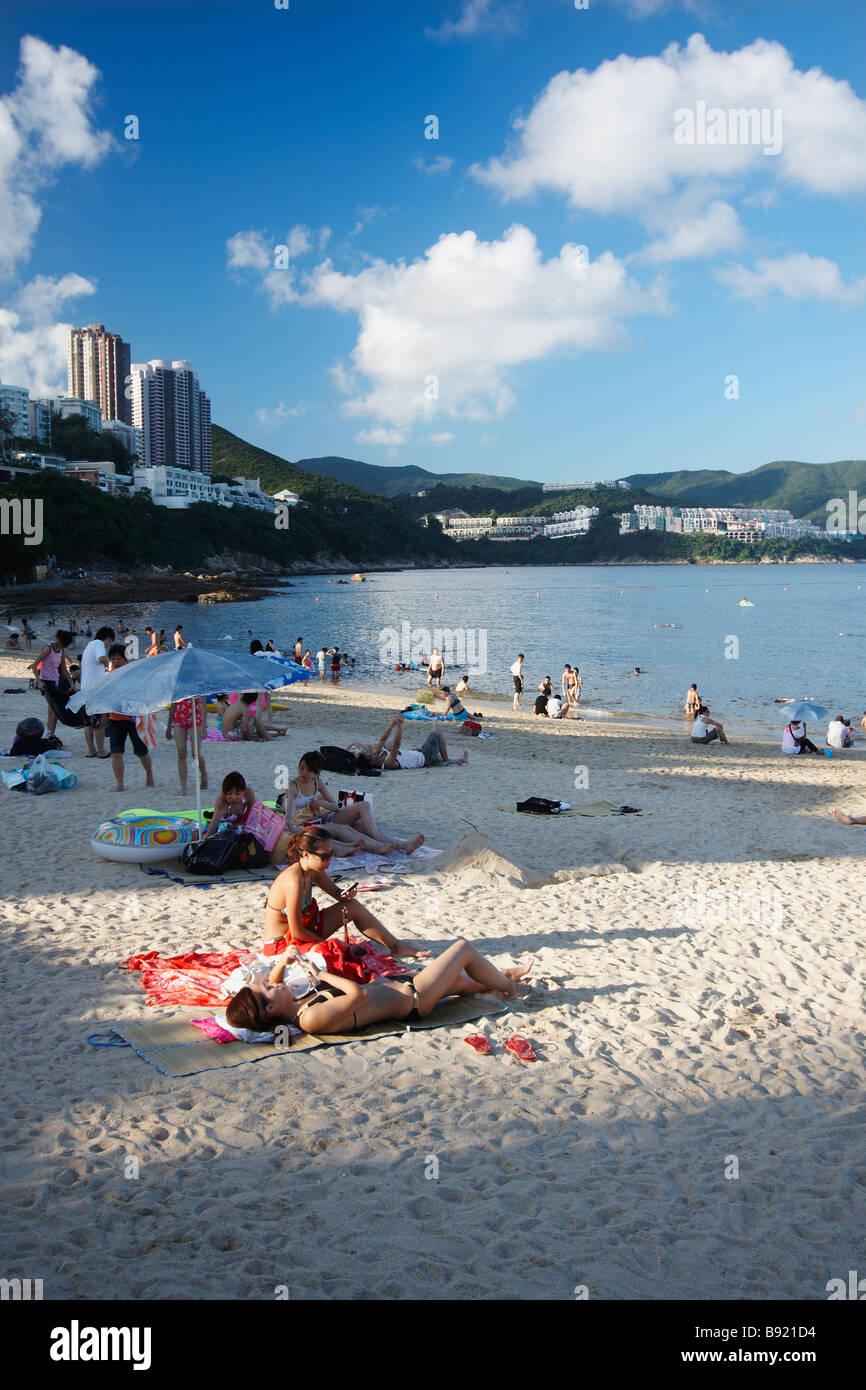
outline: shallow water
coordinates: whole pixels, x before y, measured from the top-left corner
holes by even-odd
[[[164,604],[137,610],[141,621],[171,629],[180,621],[189,640],[218,649],[245,650],[251,634],[289,650],[299,633],[312,651],[335,644],[354,655],[358,664],[345,680],[392,689],[403,704],[426,682],[424,672],[396,672],[394,658],[410,659],[413,647],[434,642],[443,648],[453,685],[475,655],[471,687],[508,697],[513,686],[508,669],[520,650],[526,655],[524,706],[529,710],[538,680],[549,673],[558,688],[564,662],[579,666],[584,679],[582,704],[596,716],[677,719],[692,680],[716,716],[735,729],[780,730],[783,720],[776,698],[810,698],[858,722],[866,704],[862,671],[866,645],[866,569],[858,565],[759,565],[715,567],[672,566],[538,568],[407,571],[371,575],[364,584],[333,584],[324,576],[304,577],[259,602],[215,607]],[[755,607],[737,607],[746,596]]]

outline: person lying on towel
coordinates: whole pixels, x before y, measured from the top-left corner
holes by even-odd
[[[266,902],[264,955],[277,955],[293,944],[322,942],[343,926],[353,923],[363,935],[380,944],[394,957],[410,956],[423,957],[431,953],[396,939],[378,919],[355,899],[356,886],[344,892],[328,877],[327,869],[334,852],[332,836],[323,827],[309,827],[292,836],[287,845],[288,858],[293,861],[272,883]],[[320,909],[312,891],[315,886],[336,900],[336,905]]]
[[[343,1034],[383,1020],[397,1019],[408,1023],[426,1018],[441,999],[450,995],[470,995],[497,991],[508,1001],[526,993],[529,988],[520,981],[529,974],[533,963],[500,971],[464,939],[458,940],[406,982],[380,978],[364,986],[327,972],[317,973],[318,988],[298,1000],[283,982],[283,973],[292,956],[291,947],[282,954],[264,983],[242,988],[229,1002],[225,1015],[231,1026],[269,1033],[282,1023],[290,1023],[309,1034]]]

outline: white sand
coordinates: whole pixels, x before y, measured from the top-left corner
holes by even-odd
[[[179,808],[173,750],[166,743],[155,756],[157,791],[145,793],[137,760],[127,757],[127,793],[115,793],[109,763],[85,760],[83,734],[62,730],[79,783],[74,790],[40,798],[3,791],[4,997],[7,1031],[4,1082],[4,1275],[44,1279],[45,1298],[272,1298],[278,1284],[302,1298],[572,1298],[577,1284],[599,1298],[817,1299],[862,1256],[864,831],[839,826],[828,814],[835,803],[864,812],[862,754],[794,760],[752,742],[696,749],[681,735],[589,724],[551,724],[490,705],[491,742],[447,736],[470,766],[397,773],[366,783],[388,827],[423,832],[447,854],[393,890],[364,898],[393,931],[439,949],[465,934],[501,964],[532,955],[544,988],[508,1013],[484,1023],[496,1055],[479,1058],[461,1039],[471,1028],[414,1033],[170,1081],[128,1050],[93,1050],[86,1035],[146,1014],[139,978],[116,968],[130,953],[259,946],[264,885],[185,889],[93,855],[88,837],[102,818],[131,805]],[[394,707],[385,696],[315,685],[292,695],[288,737],[270,746],[208,746],[211,787],[236,765],[267,796],[278,762],[294,763],[307,747],[376,735]],[[530,794],[640,805],[647,817],[537,820],[493,810]],[[46,710],[34,692],[0,696],[0,746],[10,745],[17,719]],[[502,1049],[514,1031],[530,1037],[540,1060],[522,1066]],[[25,661],[6,656],[0,685],[13,685]],[[588,768],[588,787],[574,789],[574,766]],[[125,1158],[139,1159],[140,1177],[124,1177]],[[418,724],[406,741],[418,747],[428,729]]]

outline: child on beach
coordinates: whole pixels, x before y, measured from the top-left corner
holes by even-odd
[[[185,797],[187,793],[188,755],[188,746],[195,717],[201,789],[207,789],[207,773],[202,753],[201,742],[205,735],[207,726],[207,717],[205,701],[200,698],[189,698],[171,705],[169,709],[166,733],[166,739],[174,738],[177,755],[178,771],[180,787],[179,794]]]

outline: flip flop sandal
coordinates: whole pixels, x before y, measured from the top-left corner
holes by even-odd
[[[467,1036],[464,1040],[470,1046],[478,1053],[482,1055],[492,1055],[492,1049],[488,1040],[484,1035],[476,1034]]]
[[[538,1059],[527,1039],[516,1034],[505,1043],[506,1050],[510,1051],[522,1061],[529,1062],[533,1062]]]

